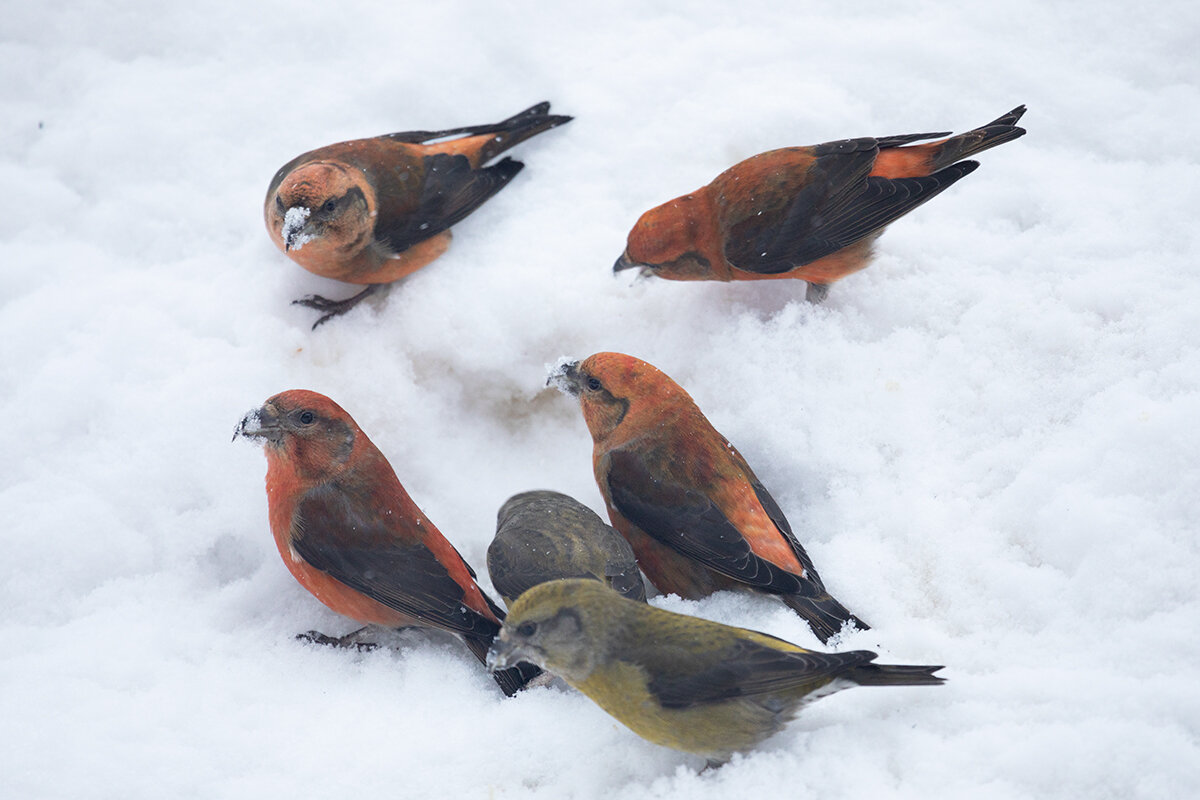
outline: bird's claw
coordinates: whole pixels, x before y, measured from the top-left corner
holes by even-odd
[[[292,305],[300,305],[323,313],[312,326],[312,331],[332,318],[344,314],[353,308],[365,298],[379,290],[383,284],[369,284],[360,292],[348,298],[341,300],[334,300],[314,294],[292,301]]]
[[[311,630],[301,634],[297,634],[295,639],[321,645],[345,648],[352,647],[360,651],[368,651],[376,649],[379,645],[373,642],[361,641],[357,638],[365,629],[360,629],[341,637],[332,637],[315,630]]]
[[[809,282],[806,291],[806,299],[809,303],[816,304],[823,303],[829,293],[830,285]]]

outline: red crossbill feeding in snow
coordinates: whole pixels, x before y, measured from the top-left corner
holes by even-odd
[[[594,473],[613,525],[629,541],[647,578],[660,590],[694,600],[724,588],[748,588],[775,595],[806,620],[823,643],[850,621],[859,629],[869,628],[829,594],[780,508],[737,450],[711,425],[686,391],[653,365],[622,353],[598,353],[581,362],[563,363],[547,381],[577,397],[593,440]]]
[[[508,604],[529,588],[545,581],[568,578],[589,578],[603,582],[629,599],[644,601],[646,596],[644,583],[633,552],[628,542],[589,508],[568,496],[557,492],[540,490],[520,493],[508,499],[498,513],[496,534],[487,552],[488,571],[494,586]]]
[[[387,460],[346,412],[326,396],[306,390],[290,390],[274,396],[242,419],[234,434],[262,441],[267,459],[266,481],[270,526],[283,561],[296,579],[330,609],[361,623],[396,628],[424,626],[456,633],[482,663],[505,614],[477,585],[474,571],[410,498]],[[527,665],[495,673],[496,680],[508,695],[515,692],[537,672]],[[325,643],[352,643],[358,631],[340,640],[314,633],[302,637]]]
[[[499,123],[435,131],[408,131],[330,145],[302,154],[281,167],[270,182],[263,211],[270,236],[277,246],[304,268],[321,276],[366,286],[360,293],[340,302],[313,295],[294,302],[324,313],[313,327],[349,310],[367,295],[433,261],[449,247],[451,228],[503,188],[524,166],[509,156],[490,166],[489,160],[528,138],[572,120],[570,116],[549,115],[549,102],[543,102]]]
[[[979,162],[959,160],[1024,135],[1025,130],[1015,125],[1026,110],[1022,105],[985,126],[940,141],[913,146],[909,143],[949,135],[945,132],[843,140],[805,147],[791,147],[765,152],[734,165],[704,187],[643,213],[629,234],[626,249],[614,266],[614,271],[636,268],[643,274],[674,280],[752,280],[794,278],[809,282],[807,299],[820,303],[832,283],[869,265],[873,244],[885,227],[976,169]]]
[[[877,654],[867,651],[824,653],[811,651],[762,633],[674,613],[622,598],[596,581],[576,579],[544,583],[529,590],[515,602],[489,654],[489,665],[498,670],[523,661],[537,664],[578,689],[637,734],[658,744],[705,757],[712,766],[728,760],[734,752],[749,750],[781,729],[805,703],[850,686],[908,686],[941,684],[944,680],[932,674],[942,667],[871,664]]]

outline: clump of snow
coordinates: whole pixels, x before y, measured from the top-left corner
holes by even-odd
[[[308,207],[294,206],[286,210],[281,235],[290,250],[300,250],[306,243],[314,238],[312,234],[307,232],[296,233],[304,228],[307,220],[312,213]]]
[[[574,395],[576,391],[567,376],[569,370],[579,365],[579,359],[561,355],[554,363],[545,364],[546,374],[545,386],[555,388],[566,395]]]
[[[63,12],[44,2],[9,8],[0,49],[0,180],[14,199],[0,219],[0,480],[3,529],[0,775],[12,797],[322,796],[557,798],[886,797],[1190,797],[1200,792],[1200,642],[1197,638],[1200,504],[1200,246],[1194,5],[1166,2],[1147,15],[1120,4],[845,4],[805,10],[772,3],[615,4],[599,17],[572,3],[495,11],[477,0],[387,7],[304,3],[153,4],[130,0]],[[323,391],[348,410],[388,457],[419,506],[481,574],[500,504],[526,488],[559,489],[603,512],[580,409],[545,387],[544,363],[560,352],[625,351],[657,365],[687,390],[775,496],[833,594],[874,627],[844,634],[842,648],[877,650],[880,663],[946,664],[944,687],[854,689],[819,701],[758,751],[700,775],[697,760],[645,743],[579,694],[551,687],[507,699],[458,641],[428,633],[400,633],[394,647],[352,654],[295,641],[297,632],[352,630],[291,579],[269,534],[261,452],[227,442],[244,410],[289,387]],[[823,306],[805,304],[802,282],[733,284],[614,280],[610,267],[641,212],[704,184],[735,162],[773,147],[979,125],[1024,102],[1029,135],[980,155],[981,169],[892,226],[877,243],[875,264],[833,286]],[[262,195],[277,165],[310,148],[391,130],[436,129],[503,119],[543,98],[576,121],[517,146],[525,171],[462,224],[445,256],[315,333],[297,296],[349,294],[347,287],[306,272],[275,249],[261,227]],[[723,593],[696,603],[661,597],[655,603],[821,647],[799,618],[772,598]],[[278,92],[280,75],[305,75],[303,91]],[[395,39],[398,28],[442,35]]]

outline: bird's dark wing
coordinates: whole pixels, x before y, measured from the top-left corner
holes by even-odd
[[[406,172],[407,180],[419,180],[419,192],[415,207],[411,197],[412,187],[399,184],[399,176],[388,175],[380,178],[379,194],[380,202],[375,230],[376,244],[395,255],[448,229],[466,217],[501,189],[523,168],[523,164],[507,157],[492,166],[474,170],[465,156],[439,153],[422,158],[419,179]],[[397,186],[389,185],[396,180]]]
[[[293,530],[292,547],[308,564],[372,599],[434,627],[473,637],[491,638],[499,631],[499,625],[464,605],[464,591],[430,550],[418,543],[406,545],[378,519],[364,516],[346,501],[346,496],[334,486],[309,491],[299,503]],[[340,532],[354,530],[352,541]]]
[[[514,599],[531,587],[550,580],[573,578],[586,578],[600,580],[600,576],[571,561],[563,542],[537,531],[521,530],[517,536],[509,530],[497,535],[489,547],[487,555],[488,572],[494,587],[503,597]]]
[[[760,643],[740,639],[724,648],[697,654],[675,652],[661,648],[648,648],[642,653],[631,654],[630,658],[645,667],[649,676],[648,689],[665,708],[680,709],[737,698],[813,691],[844,672],[874,659],[876,654],[868,651],[853,651],[842,653],[823,653],[774,648]]]
[[[823,590],[823,584],[810,558],[795,536],[786,517],[776,502],[761,483],[754,479],[751,485],[764,510],[789,543],[794,553],[805,569],[805,576],[819,588]]]
[[[777,274],[816,261],[874,234],[977,168],[978,162],[962,161],[929,176],[897,178],[869,177],[881,144],[874,138],[864,138],[827,143],[811,148],[814,159],[806,171],[794,170],[772,182],[771,187],[726,206],[728,231],[724,250],[727,260],[738,269],[761,274]]]
[[[641,454],[628,450],[616,450],[608,454],[607,484],[614,507],[623,516],[651,537],[709,568],[754,587],[774,593],[812,595],[819,589],[808,581],[777,566],[756,555],[743,535],[714,503],[704,494],[676,483],[667,476],[651,472]]]
[[[646,592],[644,580],[631,546],[620,534],[605,524],[606,534],[603,545],[607,555],[607,562],[605,568],[605,577],[610,587],[626,598],[642,602],[646,601]]]

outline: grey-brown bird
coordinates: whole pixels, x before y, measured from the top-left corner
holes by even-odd
[[[588,578],[604,582],[624,597],[645,602],[645,586],[632,549],[626,540],[589,508],[567,495],[552,491],[540,490],[520,493],[508,499],[498,512],[496,534],[487,551],[487,566],[493,585],[509,606],[524,592],[533,586],[551,580],[569,578]]]
[[[491,669],[504,669],[520,662],[533,663],[562,678],[636,733],[657,744],[706,757],[711,766],[727,761],[733,753],[749,750],[781,729],[807,702],[851,686],[910,686],[942,684],[943,679],[933,674],[942,666],[875,665],[873,652],[819,653],[762,633],[671,612],[624,599],[597,581],[576,579],[539,584],[522,595],[512,607],[488,654]]]
[[[549,115],[550,104],[545,101],[501,122],[435,131],[408,131],[329,145],[297,156],[277,171],[268,188],[263,212],[272,241],[295,262],[317,275],[367,287],[347,300],[334,301],[313,294],[294,302],[323,312],[313,327],[347,311],[381,287],[422,268],[446,251],[451,240],[450,229],[503,188],[524,166],[509,156],[489,166],[490,159],[531,137],[572,120],[571,116]]]

